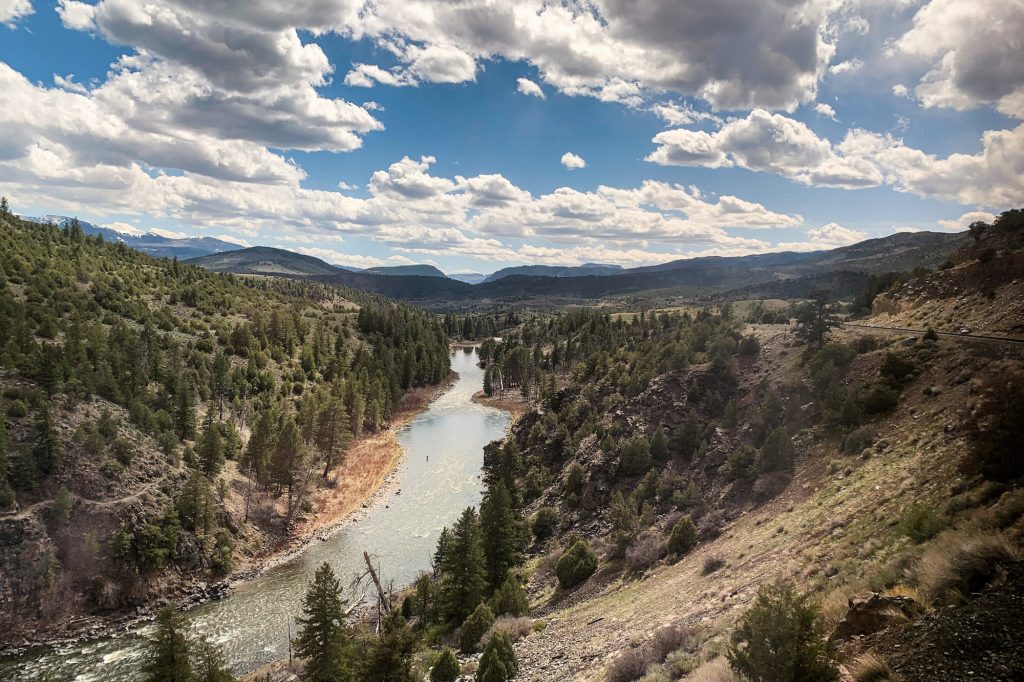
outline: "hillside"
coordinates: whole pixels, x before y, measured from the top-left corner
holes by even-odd
[[[448,276],[433,265],[418,264],[416,265],[386,266],[373,267],[362,271],[373,274],[397,276],[421,276],[445,278]]]
[[[244,280],[168,260],[158,260],[115,243],[88,236],[74,224],[58,230],[0,214],[0,596],[0,647],[86,630],[98,634],[114,623],[149,613],[154,603],[199,600],[224,594],[214,583],[247,569],[301,538],[307,527],[322,527],[356,508],[381,484],[399,450],[376,437],[414,401],[421,401],[450,374],[447,338],[440,320],[379,298],[322,284],[270,278]]]
[[[1013,609],[1024,602],[1024,492],[1018,433],[1024,420],[1024,356],[1017,345],[991,341],[836,328],[835,304],[810,302],[791,309],[773,324],[747,324],[709,313],[636,315],[630,323],[583,310],[529,322],[480,348],[488,364],[484,390],[489,396],[527,395],[535,407],[518,420],[507,442],[488,451],[488,472],[521,495],[532,533],[524,569],[533,617],[545,623],[541,631],[525,634],[516,646],[520,680],[736,680],[724,655],[734,653],[741,621],[765,636],[787,638],[778,613],[763,622],[743,620],[779,580],[806,596],[810,621],[847,680],[1016,679],[1024,630]],[[1022,226],[1014,213],[1005,214],[952,257],[952,267],[895,284],[897,294],[919,293],[940,274],[954,278],[958,293],[943,307],[914,306],[918,325],[936,327],[957,305],[995,287],[997,301],[1024,276]],[[879,327],[884,313],[862,321]]]
[[[160,257],[184,259],[241,249],[240,245],[210,237],[166,237],[152,232],[139,235],[120,232],[111,228],[97,226],[84,221],[78,221],[83,232],[89,236],[101,235],[104,239],[115,243],[122,242],[134,249],[155,257]],[[48,215],[39,217],[24,217],[25,220],[65,228],[75,219],[67,216]]]
[[[623,266],[608,264],[585,263],[579,266],[558,266],[536,265],[518,266],[503,268],[486,277],[483,282],[492,282],[507,277],[516,275],[554,277],[572,277],[592,275],[596,276],[617,274],[623,271]]]
[[[216,272],[240,274],[251,274],[297,276],[308,276],[329,275],[339,272],[339,268],[331,265],[317,258],[277,248],[258,246],[233,251],[226,253],[215,254],[189,259],[188,263]]]
[[[401,278],[394,279],[368,273],[343,273],[318,277],[323,281],[329,281],[441,309],[487,306],[502,303],[547,307],[625,296],[672,294],[696,298],[723,295],[733,291],[743,295],[772,295],[773,290],[788,295],[806,296],[812,289],[823,285],[841,296],[852,296],[861,291],[869,274],[936,267],[946,260],[964,239],[964,235],[922,232],[894,235],[828,251],[801,253],[786,252],[735,257],[702,257],[604,275],[547,276],[511,274],[475,285],[450,280]]]

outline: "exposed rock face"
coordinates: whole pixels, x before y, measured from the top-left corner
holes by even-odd
[[[924,615],[924,607],[912,598],[901,596],[884,596],[878,593],[870,593],[851,598],[848,603],[848,612],[832,634],[832,640],[845,640],[855,636],[868,635],[885,629],[892,625],[906,622]]]

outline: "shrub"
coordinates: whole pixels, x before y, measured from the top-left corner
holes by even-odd
[[[502,587],[493,595],[490,601],[491,610],[498,616],[509,614],[519,616],[526,614],[529,610],[529,604],[527,596],[519,581],[513,576],[509,575]]]
[[[1020,435],[1024,429],[1024,377],[1014,375],[1003,385],[992,387],[993,397],[982,406],[983,416],[974,421],[972,447],[961,467],[967,474],[979,474],[991,480],[1010,481],[1024,476],[1024,458],[1020,453]]]
[[[645,439],[638,437],[629,441],[621,448],[619,456],[620,464],[620,468],[623,474],[630,476],[645,473],[651,464],[651,456],[649,444]]]
[[[678,555],[684,554],[691,550],[696,544],[697,540],[697,529],[690,516],[687,515],[683,517],[673,526],[669,540],[668,549],[671,554]]]
[[[645,531],[626,551],[626,563],[631,570],[641,572],[657,562],[661,555],[661,540],[653,533]]]
[[[899,530],[916,543],[920,543],[934,536],[944,528],[945,522],[931,510],[918,504],[911,504],[902,513],[899,524]]]
[[[732,671],[726,658],[719,656],[703,664],[685,678],[687,682],[742,682],[742,678],[738,676]]]
[[[848,667],[853,682],[898,682],[900,678],[883,658],[872,652],[868,652],[861,656]]]
[[[455,682],[460,673],[460,669],[458,661],[453,651],[448,646],[441,649],[440,654],[430,672],[430,682]]]
[[[894,385],[901,385],[909,380],[913,375],[916,369],[915,363],[910,359],[894,353],[887,353],[880,370],[880,375]]]
[[[897,391],[890,387],[882,383],[874,383],[862,393],[860,400],[863,411],[868,414],[878,414],[892,410],[898,403],[899,397]]]
[[[116,438],[112,445],[112,449],[115,459],[122,465],[126,467],[130,465],[134,458],[135,453],[132,443],[126,439],[122,438]]]
[[[651,656],[654,661],[659,662],[663,661],[673,652],[689,645],[693,634],[689,627],[682,623],[674,623],[660,628],[656,630],[648,646],[651,651]]]
[[[518,667],[512,643],[508,636],[502,633],[496,633],[490,640],[480,660],[476,675],[477,682],[506,682],[514,678],[518,671]]]
[[[932,542],[917,564],[917,574],[920,591],[927,600],[936,601],[965,596],[980,591],[998,575],[1001,566],[1019,561],[1020,556],[1003,533],[977,533],[960,532],[947,534]]]
[[[751,335],[749,336],[745,336],[739,341],[738,351],[740,355],[749,356],[757,355],[760,351],[760,344],[756,336]]]
[[[783,427],[778,427],[769,434],[758,456],[758,467],[761,473],[767,473],[792,470],[794,465],[795,453],[791,438]]]
[[[27,404],[21,399],[12,401],[7,410],[7,415],[12,418],[16,419],[25,417],[28,411]]]
[[[605,678],[607,682],[631,682],[643,676],[647,668],[652,662],[650,650],[645,647],[625,649],[610,664]]]
[[[533,622],[529,617],[515,616],[503,616],[496,619],[495,622],[481,640],[482,645],[486,647],[490,640],[495,634],[500,633],[505,634],[513,642],[518,641],[529,634],[533,628]]]
[[[531,521],[531,528],[535,538],[539,542],[550,538],[554,533],[557,528],[559,521],[559,516],[557,510],[551,507],[541,507],[534,515]]]
[[[483,635],[488,631],[495,621],[495,616],[487,604],[481,602],[462,625],[460,632],[460,649],[465,653],[471,653],[475,650]]]
[[[825,682],[840,679],[832,652],[825,640],[819,612],[810,602],[808,595],[798,595],[790,583],[776,582],[761,587],[752,606],[745,612],[731,636],[727,657],[734,670],[756,682]]]
[[[726,560],[721,555],[713,554],[705,557],[702,567],[702,575],[708,575],[720,569],[726,564]]]
[[[555,571],[560,585],[563,589],[571,589],[584,581],[596,570],[598,563],[597,557],[584,538],[578,538],[564,553],[558,561]]]
[[[856,454],[861,452],[866,448],[871,446],[874,442],[876,436],[876,432],[874,428],[870,426],[864,426],[853,431],[846,436],[844,440],[842,449],[845,454]]]

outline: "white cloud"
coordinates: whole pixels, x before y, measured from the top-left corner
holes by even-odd
[[[914,16],[913,25],[894,45],[894,51],[927,60],[931,68],[915,88],[915,93],[925,107],[949,107],[960,110],[969,109],[985,104],[994,104],[1003,114],[1024,119],[1024,61],[1021,57],[1020,37],[1024,31],[1024,4],[1019,0],[933,0],[920,8]]]
[[[231,243],[240,246],[244,248],[248,248],[252,246],[252,244],[246,240],[233,235],[223,234],[217,234],[215,238],[225,242]]]
[[[416,264],[415,261],[404,256],[396,255],[385,258],[356,254],[345,253],[332,249],[317,247],[298,247],[291,249],[297,252],[318,258],[330,264],[347,266],[362,269],[374,267],[404,265]]]
[[[781,251],[810,251],[831,249],[854,244],[869,238],[867,233],[851,229],[835,223],[829,223],[819,228],[811,229],[806,232],[807,240],[799,242],[785,242],[777,244],[774,248]]]
[[[830,66],[829,68],[829,72],[834,75],[838,75],[855,72],[863,67],[863,61],[859,59],[855,58],[854,59],[846,60]]]
[[[899,97],[909,97],[910,92],[908,87],[903,84],[896,84],[892,86],[892,92],[894,96]]]
[[[984,211],[970,211],[953,220],[939,220],[938,224],[943,228],[950,231],[957,232],[965,230],[974,222],[983,222],[991,224],[995,220],[996,215],[992,213]]]
[[[847,20],[843,27],[844,32],[865,35],[869,33],[871,28],[870,22],[862,16],[856,15]]]
[[[719,125],[723,124],[721,118],[709,112],[698,111],[686,103],[680,105],[671,101],[653,105],[650,110],[671,126],[684,126],[705,121],[709,121]]]
[[[517,91],[522,94],[529,96],[537,97],[541,99],[546,99],[546,96],[540,86],[530,79],[519,77],[521,78],[517,78]]]
[[[900,191],[955,201],[968,205],[1003,208],[1024,203],[1024,123],[1015,129],[986,131],[981,138],[982,150],[976,154],[954,153],[944,158],[905,146],[899,138],[859,129],[850,130],[841,143],[833,146],[828,140],[820,138],[803,123],[779,114],[754,109],[746,118],[731,120],[715,133],[682,129],[664,131],[652,138],[657,147],[646,160],[662,165],[699,166],[714,168],[736,166],[755,171],[775,173],[811,186],[855,188],[888,184]]]
[[[837,154],[828,141],[820,138],[803,123],[779,114],[773,114],[764,110],[754,110],[745,118],[731,120],[715,133],[682,129],[665,131],[652,138],[658,146],[646,159],[660,165],[704,166],[712,168],[738,166],[755,171],[777,173],[808,185],[850,188],[873,186],[882,183],[882,175],[872,164]]]
[[[66,77],[54,73],[53,78],[54,84],[58,87],[73,92],[81,94],[87,94],[88,90],[84,85],[74,81],[74,74],[69,73]]]
[[[561,164],[570,170],[583,169],[586,165],[585,159],[571,152],[566,152],[560,159]]]
[[[114,230],[120,233],[132,236],[139,236],[145,233],[144,231],[132,225],[122,222],[114,221],[116,222],[109,222],[104,224],[104,227]]]
[[[33,8],[30,0],[0,0],[0,24],[4,24],[8,26],[12,26],[19,20],[33,13]]]
[[[833,107],[826,103],[817,103],[814,108],[817,113],[834,121],[838,121],[836,113]]]
[[[348,183],[344,181],[339,181],[337,185],[340,190],[346,191],[350,191],[359,189],[358,185],[353,185]]]

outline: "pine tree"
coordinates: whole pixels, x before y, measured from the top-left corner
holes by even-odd
[[[663,427],[659,425],[652,437],[650,445],[650,453],[653,459],[658,462],[663,462],[667,460],[669,453],[669,446],[668,439],[664,431]]]
[[[5,217],[10,214],[10,210],[8,201],[5,195],[4,197],[0,197],[0,215]]]
[[[195,647],[193,682],[235,682],[235,678],[226,665],[219,649],[204,638],[199,640]]]
[[[296,650],[299,656],[306,660],[302,678],[306,682],[345,682],[354,679],[351,667],[348,661],[350,642],[345,622],[344,601],[341,597],[339,581],[330,565],[324,562],[316,571],[302,602],[303,615],[297,619],[300,628],[296,641]]]
[[[480,660],[476,675],[477,682],[507,682],[515,677],[518,671],[518,666],[511,640],[504,632],[496,632],[490,639]]]
[[[204,428],[198,443],[197,452],[201,469],[209,477],[215,477],[220,471],[225,461],[225,444],[221,432],[220,425],[212,421],[212,411],[205,421]]]
[[[316,443],[323,455],[325,462],[323,477],[327,477],[331,469],[341,464],[344,452],[348,445],[350,438],[348,418],[342,399],[338,397],[331,397],[324,404],[317,417],[316,432]]]
[[[291,517],[293,498],[293,493],[298,476],[306,457],[306,450],[294,418],[288,418],[279,432],[271,460],[271,479],[279,486],[286,488],[288,497],[288,516]]]
[[[177,383],[177,390],[175,395],[174,414],[174,423],[175,433],[183,440],[192,440],[196,435],[197,419],[195,409],[195,399],[193,387],[190,381],[183,377]]]
[[[430,673],[430,682],[455,682],[459,676],[460,672],[460,667],[457,659],[452,649],[448,647],[443,647]]]
[[[156,632],[149,642],[148,659],[144,668],[145,682],[192,682],[191,656],[182,616],[176,612],[172,606],[167,606],[159,612],[156,621]]]
[[[62,455],[61,447],[54,429],[49,405],[45,404],[41,410],[35,426],[36,438],[32,453],[36,469],[43,474],[48,474],[53,472],[60,462]]]
[[[228,397],[230,390],[230,362],[226,355],[222,352],[218,352],[214,359],[211,375],[211,393],[218,406],[218,418],[223,419],[224,404]]]
[[[526,534],[521,518],[513,508],[511,497],[504,483],[500,482],[490,492],[480,507],[480,525],[487,577],[491,590],[496,590],[504,584],[511,568],[522,562],[522,554],[526,544]]]
[[[795,456],[793,444],[785,428],[781,426],[771,432],[760,452],[758,464],[762,473],[769,473],[777,471],[789,471],[793,469]]]
[[[381,635],[370,644],[363,660],[359,678],[361,682],[417,682],[418,678],[414,673],[412,666],[412,657],[416,649],[416,638],[403,617],[398,612],[393,612],[381,623]]]
[[[480,531],[475,511],[470,507],[465,510],[452,530],[450,546],[446,553],[442,573],[441,591],[446,615],[451,623],[462,623],[482,601],[487,582],[485,564]]]

